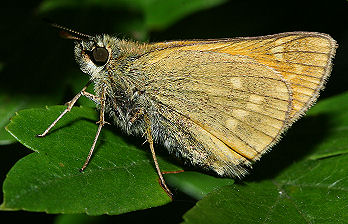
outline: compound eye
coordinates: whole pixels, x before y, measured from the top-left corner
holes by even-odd
[[[95,47],[92,52],[92,60],[96,65],[101,66],[106,64],[108,60],[109,56],[109,54],[108,50],[104,47]]]

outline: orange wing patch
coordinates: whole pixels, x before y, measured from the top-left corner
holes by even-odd
[[[237,55],[245,55],[250,57],[263,64],[273,68],[281,74],[290,85],[293,92],[293,107],[290,115],[291,123],[301,116],[311,105],[317,99],[318,95],[331,71],[332,64],[330,59],[335,55],[336,43],[329,35],[310,33],[289,33],[288,36],[279,35],[273,35],[268,40],[266,35],[265,39],[258,40],[254,40],[247,47],[243,43],[245,40],[215,50],[213,51]]]
[[[290,85],[293,93],[293,106],[290,115],[290,124],[297,120],[314,102],[318,97],[319,93],[331,71],[332,64],[331,60],[335,53],[336,47],[336,43],[329,35],[318,33],[296,32],[279,34],[259,37],[229,39],[211,40],[176,41],[154,44],[153,46],[157,48],[180,48],[180,50],[209,51],[224,53],[235,55],[243,55],[252,58],[261,64],[266,65],[274,69],[280,73]]]

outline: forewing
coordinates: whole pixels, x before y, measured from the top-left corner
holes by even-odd
[[[233,55],[242,55],[247,56],[262,64],[270,67],[277,71],[289,84],[293,93],[292,108],[290,115],[289,125],[297,119],[315,102],[331,71],[332,65],[332,58],[334,57],[337,46],[336,41],[326,34],[310,32],[291,32],[267,36],[243,38],[203,41],[177,41],[157,44],[157,47],[166,47],[172,48],[181,45],[187,45],[180,48],[183,50],[194,50],[218,52]]]
[[[266,65],[273,68],[281,74],[286,81],[290,84],[293,94],[292,109],[290,115],[290,122],[292,123],[302,115],[317,99],[319,94],[331,72],[332,66],[332,62],[337,46],[336,41],[326,34],[307,32],[292,32],[261,37],[251,38],[241,38],[221,47],[215,49],[212,51],[237,55],[245,55],[254,59],[262,64]]]
[[[211,142],[210,149],[218,158],[233,159],[233,153],[254,161],[271,146],[277,139],[286,126],[291,108],[292,95],[290,87],[280,74],[270,67],[261,64],[249,57],[209,51],[202,51],[191,49],[169,48],[152,52],[144,57],[137,60],[136,67],[147,76],[144,86],[146,92],[154,101],[173,110],[190,121],[186,124],[186,129],[194,134],[199,142]],[[202,130],[205,130],[204,138]]]

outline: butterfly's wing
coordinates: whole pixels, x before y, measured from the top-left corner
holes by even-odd
[[[252,42],[246,46],[240,42],[238,48],[235,44],[232,48],[226,47],[218,50],[218,52],[231,54],[238,52],[242,55],[246,55],[265,65],[271,67],[280,73],[290,85],[293,93],[292,109],[290,115],[291,123],[300,117],[315,102],[319,95],[319,92],[323,87],[327,79],[331,72],[332,64],[332,58],[334,57],[337,46],[335,41],[329,35],[318,33],[298,32],[286,33],[262,37],[260,41],[258,38],[250,38],[247,40]]]
[[[249,161],[255,161],[279,139],[281,133],[317,98],[318,94],[331,70],[331,59],[334,53],[335,43],[331,38],[326,35],[313,33],[287,33],[277,35],[254,38],[243,38],[224,40],[198,41],[181,41],[156,44],[154,50],[142,56],[135,62],[135,66],[147,75],[144,85],[146,92],[159,106],[162,113],[178,130],[189,134],[200,145],[200,149],[209,152],[200,154],[199,150],[195,151],[195,145],[188,145],[182,150],[187,150],[186,154],[198,162],[205,159],[207,164],[218,173],[223,175],[236,176],[243,174],[245,170],[240,168],[240,164],[249,164]]]
[[[311,32],[291,32],[267,36],[203,41],[177,41],[158,43],[156,47],[161,47],[169,49],[178,47],[184,50],[212,51],[234,55],[245,55],[264,65],[271,67],[281,74],[290,85],[293,93],[293,106],[290,116],[292,122],[301,116],[316,100],[327,79],[331,72],[332,64],[332,58],[334,57],[337,46],[336,41],[326,34]]]

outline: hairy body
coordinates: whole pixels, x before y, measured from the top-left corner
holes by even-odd
[[[75,57],[83,72],[89,74],[93,82],[97,98],[105,101],[105,112],[109,114],[116,125],[129,134],[142,136],[150,129],[153,141],[163,144],[170,152],[196,166],[215,172],[220,176],[241,177],[247,173],[247,167],[257,160],[277,142],[283,132],[313,104],[331,71],[331,60],[334,55],[336,47],[335,41],[326,34],[304,32],[294,32],[260,37],[212,40],[175,41],[151,44],[139,43],[117,39],[108,35],[100,35],[77,41],[75,48]],[[100,57],[104,60],[99,60],[96,49],[101,51]]]

